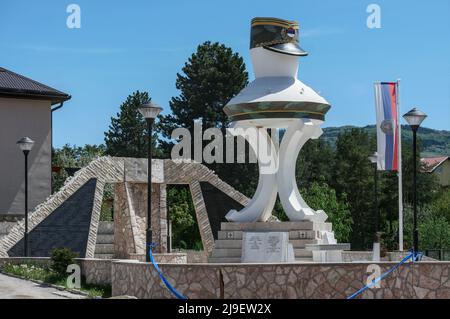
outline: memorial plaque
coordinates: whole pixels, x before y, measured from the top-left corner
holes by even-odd
[[[126,182],[147,183],[147,159],[126,158],[124,159],[125,179]],[[152,159],[152,183],[164,183],[164,168],[163,161],[158,159]]]
[[[289,246],[289,232],[243,232],[242,249],[242,253],[241,262],[245,263],[262,262],[284,262],[293,261],[293,250],[292,245]],[[288,251],[292,249],[292,253]]]

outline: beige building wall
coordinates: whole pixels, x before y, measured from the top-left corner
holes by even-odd
[[[450,159],[447,159],[447,160],[434,170],[433,175],[434,173],[437,177],[439,181],[439,184],[443,186],[449,186],[450,184]]]
[[[29,155],[29,209],[31,210],[38,204],[44,201],[51,194],[51,106],[50,101],[33,100],[27,99],[0,98],[0,216],[5,214],[14,215],[24,215],[24,156],[15,143],[22,137],[27,136],[36,141]]]

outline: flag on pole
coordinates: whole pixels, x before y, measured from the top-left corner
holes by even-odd
[[[399,134],[398,119],[397,96],[397,82],[382,82],[380,83],[375,83],[375,99],[377,123],[377,136],[378,170],[397,171],[399,166]]]

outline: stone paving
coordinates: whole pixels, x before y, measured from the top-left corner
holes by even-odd
[[[84,299],[85,297],[80,295],[74,294],[67,292],[58,290],[54,288],[48,287],[29,281],[16,278],[2,274],[0,274],[0,299]]]

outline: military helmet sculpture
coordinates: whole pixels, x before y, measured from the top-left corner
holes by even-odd
[[[295,177],[296,160],[303,145],[310,139],[318,138],[322,133],[320,126],[325,121],[325,115],[330,108],[329,103],[312,89],[297,79],[299,62],[299,58],[309,54],[300,47],[299,38],[300,28],[298,22],[272,18],[254,18],[251,23],[250,52],[255,79],[237,95],[224,107],[224,111],[231,120],[231,133],[246,138],[258,158],[260,176],[256,191],[250,203],[240,211],[232,210],[226,216],[228,221],[241,222],[266,221],[270,218],[278,193],[285,213],[291,221],[309,220],[314,221],[326,221],[327,215],[322,211],[315,211],[308,206],[299,193]],[[286,130],[279,146],[274,139],[275,134],[268,135],[268,129],[275,133],[278,128]],[[270,152],[269,170],[268,162],[261,154],[261,145]],[[257,129],[257,136],[251,136],[244,132],[249,128]]]

